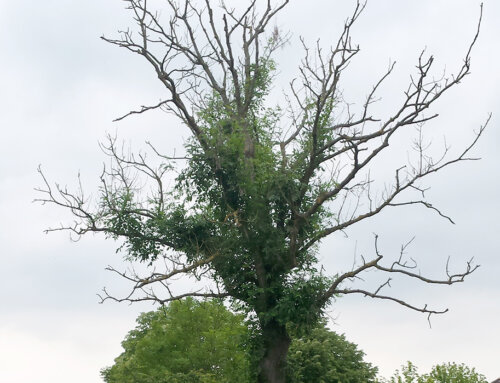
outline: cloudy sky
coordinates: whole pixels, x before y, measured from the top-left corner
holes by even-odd
[[[0,382],[100,383],[99,369],[111,364],[120,351],[120,340],[133,327],[136,314],[151,307],[143,305],[98,304],[97,294],[104,285],[119,290],[127,287],[103,269],[109,264],[121,266],[121,258],[114,253],[114,244],[92,236],[73,244],[65,233],[43,234],[43,229],[69,218],[66,212],[32,203],[41,180],[36,171],[40,163],[50,179],[72,187],[79,171],[87,190],[95,190],[104,158],[97,145],[110,132],[139,150],[147,139],[166,151],[181,145],[187,134],[177,121],[162,113],[151,113],[115,124],[112,119],[140,105],[155,102],[164,94],[150,68],[139,59],[99,40],[102,34],[110,36],[131,22],[120,0],[0,0],[0,223]],[[429,180],[428,198],[456,220],[454,226],[427,211],[412,209],[389,211],[341,236],[325,241],[321,255],[328,270],[347,268],[355,255],[373,255],[373,232],[380,235],[382,251],[389,256],[397,254],[399,245],[416,236],[408,252],[420,261],[423,270],[435,276],[444,270],[447,258],[452,255],[452,267],[458,270],[472,256],[481,267],[463,285],[448,287],[431,287],[397,281],[391,292],[415,303],[450,308],[449,314],[433,318],[431,330],[426,317],[388,303],[348,297],[337,301],[328,310],[333,330],[343,332],[366,352],[368,360],[378,366],[386,377],[408,359],[425,371],[438,362],[455,361],[474,366],[491,380],[500,376],[499,354],[500,282],[500,258],[498,253],[500,168],[500,132],[497,111],[500,100],[500,22],[500,2],[485,0],[484,21],[480,39],[473,53],[472,74],[436,106],[441,116],[432,128],[437,138],[444,135],[457,153],[492,111],[491,124],[473,153],[483,160],[462,164]],[[452,73],[458,66],[475,31],[480,2],[475,0],[371,0],[352,35],[362,48],[342,87],[358,104],[392,59],[398,66],[383,95],[383,108],[391,109],[405,87],[422,48],[436,56],[436,68]],[[282,78],[292,78],[302,54],[296,47],[300,35],[312,42],[319,36],[326,46],[334,37],[355,3],[351,0],[315,0],[309,2],[294,0],[278,19],[278,26],[292,32],[292,43],[278,54]],[[388,157],[381,165],[392,168],[401,159]]]

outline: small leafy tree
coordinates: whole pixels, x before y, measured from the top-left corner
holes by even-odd
[[[376,382],[377,368],[364,361],[364,353],[354,344],[346,340],[345,336],[328,330],[324,325],[314,328],[307,336],[293,338],[287,358],[287,382],[294,383],[371,383]]]
[[[463,364],[449,363],[437,365],[432,369],[427,378],[430,383],[488,383],[484,375],[477,373],[474,368],[471,368]]]
[[[272,25],[277,15],[289,4],[289,0],[252,0],[244,8],[232,8],[223,2],[216,6],[209,0],[166,0],[160,4],[143,0],[125,0],[138,28],[125,30],[119,37],[103,39],[145,59],[165,91],[165,99],[127,114],[135,114],[158,108],[175,115],[191,134],[180,157],[168,157],[152,146],[161,163],[153,164],[143,155],[122,154],[113,139],[104,149],[113,162],[103,173],[99,197],[94,205],[82,190],[74,193],[45,181],[40,200],[67,208],[75,215],[75,222],[54,230],[68,230],[79,236],[93,231],[123,242],[120,248],[128,261],[146,264],[142,271],[109,269],[131,282],[132,292],[121,297],[104,291],[103,300],[171,302],[187,296],[228,298],[255,317],[258,327],[259,383],[284,383],[286,359],[291,340],[289,329],[313,328],[332,298],[353,294],[390,301],[429,315],[447,311],[409,303],[404,299],[384,292],[394,274],[433,284],[452,284],[461,282],[477,268],[470,261],[461,272],[448,272],[439,278],[426,277],[403,251],[392,260],[386,260],[375,242],[374,256],[361,259],[351,268],[324,275],[317,258],[320,241],[391,208],[418,205],[452,220],[425,198],[425,178],[455,164],[472,159],[469,154],[487,125],[481,127],[468,145],[453,157],[446,146],[441,156],[433,157],[421,135],[426,123],[436,118],[434,103],[468,76],[476,33],[456,71],[447,77],[433,71],[434,57],[421,53],[400,102],[389,116],[378,116],[372,107],[385,80],[392,74],[394,63],[368,89],[366,98],[356,107],[342,96],[342,76],[361,49],[352,42],[352,29],[366,5],[357,1],[338,38],[328,50],[318,43],[314,50],[306,46],[302,62],[281,105],[271,105],[269,97],[276,72],[275,51],[286,44],[288,36]],[[376,159],[388,150],[396,135],[417,128],[414,154],[394,163],[393,183],[380,192],[373,191],[372,169],[378,167]],[[352,283],[373,269],[388,277],[377,289],[361,288]],[[181,275],[192,277],[194,289],[177,293],[174,280]],[[166,181],[175,169],[176,182]]]
[[[409,361],[407,365],[402,367],[401,371],[396,371],[389,381],[389,383],[488,383],[484,375],[477,373],[474,368],[471,368],[463,364],[447,363],[434,366],[428,374],[419,375],[416,366]]]
[[[154,311],[141,314],[137,320],[137,327],[129,332],[122,344],[124,351],[115,361],[114,365],[101,371],[106,383],[192,383],[216,383],[250,382],[250,371],[248,357],[245,343],[249,333],[241,315],[235,315],[228,311],[220,301],[199,301],[189,298],[184,300],[171,303]]]

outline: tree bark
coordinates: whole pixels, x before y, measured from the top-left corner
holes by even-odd
[[[262,333],[264,344],[264,355],[259,364],[260,369],[258,377],[258,383],[286,383],[286,373],[285,369],[286,363],[286,357],[291,341],[286,329],[286,326],[280,324],[274,320],[273,320],[262,326]]]

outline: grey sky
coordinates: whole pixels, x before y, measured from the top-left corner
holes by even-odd
[[[30,203],[36,196],[32,188],[42,183],[35,170],[40,162],[50,179],[73,186],[79,170],[87,190],[95,190],[104,158],[97,144],[110,131],[139,150],[148,139],[166,151],[181,145],[186,132],[173,118],[161,113],[152,113],[114,124],[110,120],[140,105],[157,102],[163,92],[149,68],[139,58],[101,42],[99,35],[111,35],[129,22],[121,0],[52,1],[0,0],[0,109],[0,257],[2,276],[0,283],[0,382],[100,383],[99,369],[110,364],[120,351],[120,341],[133,326],[136,315],[150,306],[98,305],[96,294],[104,286],[119,290],[127,285],[103,270],[107,264],[122,265],[112,244],[92,235],[75,244],[63,233],[44,235],[41,230],[69,218],[66,212]],[[500,305],[500,259],[498,255],[500,167],[498,108],[500,104],[500,22],[500,2],[486,0],[482,34],[472,57],[472,74],[437,105],[441,118],[432,125],[432,136],[438,141],[445,135],[456,151],[472,137],[472,132],[493,112],[491,125],[474,151],[483,161],[463,164],[430,179],[429,199],[457,221],[455,227],[428,211],[413,208],[389,211],[348,231],[349,238],[339,236],[325,241],[321,254],[327,270],[350,267],[354,254],[373,255],[373,232],[379,233],[383,252],[396,255],[399,245],[416,235],[409,252],[422,263],[422,269],[438,275],[451,255],[453,267],[460,268],[472,255],[482,267],[462,286],[434,288],[396,280],[392,292],[415,302],[450,308],[449,314],[433,318],[431,331],[425,317],[391,304],[346,296],[329,309],[335,331],[343,332],[366,351],[367,359],[379,366],[386,377],[408,359],[426,371],[434,364],[449,361],[463,362],[480,370],[491,380],[500,376],[498,357]],[[392,59],[398,62],[395,74],[382,93],[381,113],[399,99],[423,47],[436,56],[436,67],[452,72],[457,68],[474,33],[480,2],[473,0],[371,0],[352,35],[362,48],[343,84],[346,95],[359,103]],[[298,36],[303,35],[310,43],[320,36],[325,46],[336,37],[343,19],[351,12],[353,1],[316,0],[309,2],[294,0],[278,20],[279,26],[293,33],[292,44],[277,54],[283,79],[291,77],[303,52],[296,50]],[[397,165],[401,159],[395,156],[382,159],[382,172]]]

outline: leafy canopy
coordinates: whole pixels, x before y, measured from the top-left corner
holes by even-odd
[[[374,383],[378,369],[364,360],[364,353],[353,343],[347,341],[345,337],[329,330],[323,325],[312,330],[310,334],[304,337],[293,339],[287,358],[287,382],[294,383]]]
[[[419,374],[415,365],[410,362],[408,362],[401,370],[396,372],[387,383],[488,383],[484,375],[477,373],[474,368],[471,368],[463,364],[450,363],[446,363],[434,366],[430,372],[426,374]]]
[[[245,348],[245,339],[247,335],[247,329],[239,315],[234,315],[226,309],[219,300],[200,302],[190,298],[185,300],[173,302],[157,310],[141,314],[137,320],[137,327],[129,332],[122,344],[124,352],[116,358],[113,366],[102,370],[102,375],[106,383],[174,383],[178,382],[197,383],[216,383],[249,382],[249,365]]]
[[[231,313],[219,300],[198,301],[189,298],[181,301],[175,301],[157,310],[141,314],[137,319],[137,327],[129,332],[122,344],[124,352],[116,358],[113,366],[103,369],[101,373],[106,383],[248,383],[255,381],[255,371],[252,372],[252,331],[242,316]],[[364,354],[356,345],[347,341],[343,335],[339,335],[327,329],[323,322],[306,335],[293,337],[286,366],[287,382],[295,383],[374,383],[377,369],[363,360]]]
[[[275,67],[273,60],[261,61],[255,70],[252,97],[246,114],[243,119],[233,105],[227,106],[216,92],[205,98],[205,106],[197,114],[202,139],[195,137],[188,139],[186,146],[188,158],[187,165],[180,171],[173,189],[162,193],[161,198],[149,199],[147,209],[151,214],[144,215],[145,206],[133,189],[121,186],[111,198],[105,197],[101,206],[107,232],[117,239],[125,235],[124,247],[130,259],[152,263],[163,253],[165,246],[172,248],[184,255],[189,265],[211,259],[210,275],[246,308],[257,310],[262,321],[277,319],[282,325],[291,324],[297,327],[313,326],[320,316],[324,302],[321,298],[331,284],[331,279],[319,274],[314,266],[317,262],[315,247],[291,250],[291,231],[295,234],[294,242],[306,243],[308,238],[314,237],[329,221],[332,216],[322,207],[297,226],[294,208],[299,205],[310,208],[319,194],[332,186],[332,182],[323,180],[319,176],[308,183],[300,182],[312,138],[302,138],[285,165],[280,150],[274,143],[279,137],[280,109],[264,107]],[[320,137],[315,137],[316,145],[322,145],[332,138],[332,130],[325,129]],[[318,122],[325,128],[330,122],[330,107]],[[259,268],[265,270],[265,275],[258,275]]]

